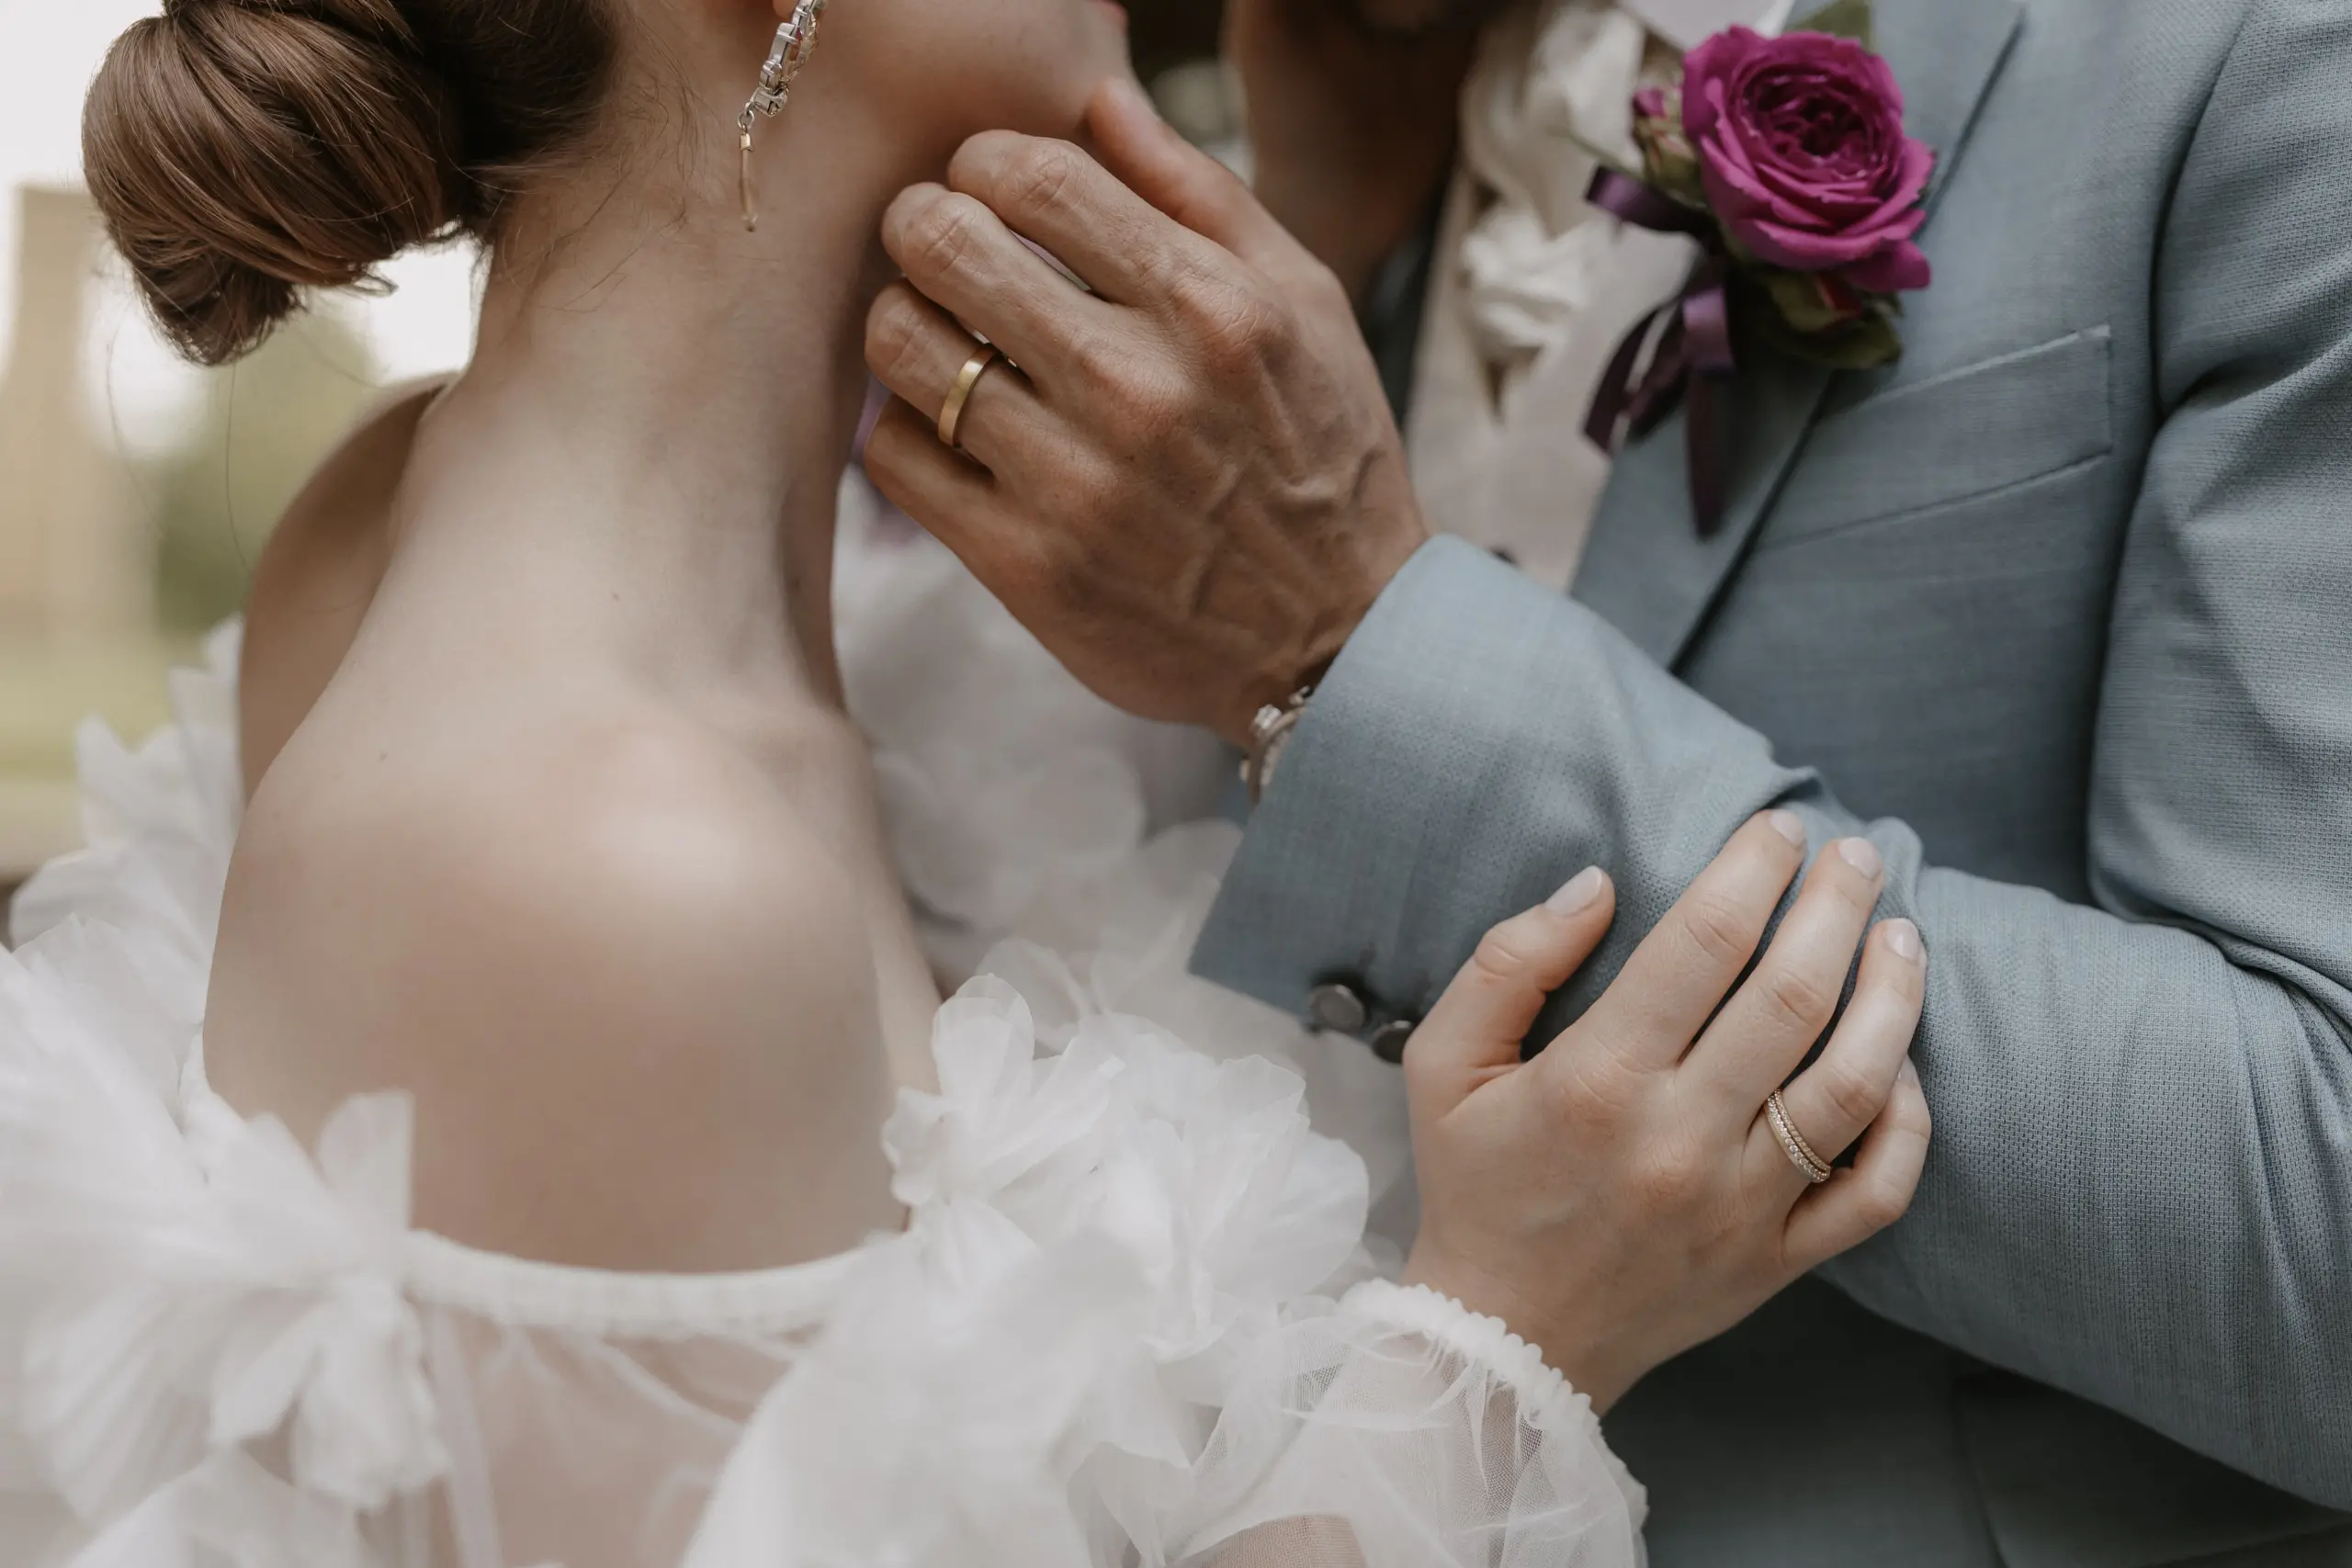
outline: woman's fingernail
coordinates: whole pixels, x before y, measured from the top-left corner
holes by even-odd
[[[1597,867],[1590,867],[1580,873],[1559,889],[1545,904],[1546,909],[1557,917],[1574,915],[1589,908],[1600,898],[1606,884],[1605,874]]]
[[[1876,878],[1883,869],[1883,856],[1875,845],[1866,839],[1856,838],[1841,840],[1838,846],[1838,852],[1849,864],[1866,877]]]
[[[1793,846],[1804,848],[1807,842],[1807,832],[1803,820],[1795,812],[1785,809],[1776,809],[1767,814],[1766,819],[1771,828]]]
[[[1884,928],[1887,947],[1898,957],[1907,962],[1917,962],[1923,950],[1919,933],[1915,924],[1908,919],[1898,919],[1887,922]]]
[[[1919,1084],[1919,1076],[1913,1058],[1906,1056],[1902,1066],[1901,1076],[1904,1079],[1914,1085]]]

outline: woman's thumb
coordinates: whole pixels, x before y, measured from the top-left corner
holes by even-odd
[[[1443,1114],[1485,1082],[1519,1066],[1524,1042],[1549,997],[1566,983],[1598,946],[1614,917],[1613,886],[1604,873],[1592,867],[1570,881],[1544,904],[1495,926],[1417,1031],[1408,1048],[1406,1063],[1418,1113]]]

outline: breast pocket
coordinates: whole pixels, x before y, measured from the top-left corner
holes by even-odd
[[[1816,426],[1785,487],[1761,542],[1765,547],[1952,504],[2028,483],[2102,457],[2113,447],[2110,407],[2111,332],[2104,325],[1883,391],[1828,416]]]

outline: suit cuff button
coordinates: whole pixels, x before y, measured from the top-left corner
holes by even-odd
[[[1371,1035],[1368,1043],[1374,1054],[1381,1060],[1391,1065],[1401,1065],[1417,1025],[1409,1021],[1398,1020],[1385,1024]]]
[[[1360,1034],[1369,1021],[1370,1009],[1356,987],[1341,982],[1333,982],[1317,986],[1309,993],[1306,1007],[1306,1021],[1311,1027],[1318,1031],[1352,1036]]]

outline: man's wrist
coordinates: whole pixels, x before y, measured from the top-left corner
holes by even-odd
[[[1390,513],[1379,530],[1392,541],[1375,553],[1368,547],[1358,558],[1356,570],[1332,573],[1334,580],[1352,578],[1359,585],[1356,593],[1331,605],[1329,614],[1295,639],[1283,657],[1269,660],[1249,679],[1227,689],[1231,696],[1224,716],[1209,726],[1247,754],[1258,744],[1257,723],[1265,709],[1304,705],[1300,695],[1317,689],[1398,573],[1430,539],[1427,525],[1408,499],[1404,517]],[[1349,520],[1370,536],[1373,513]]]

